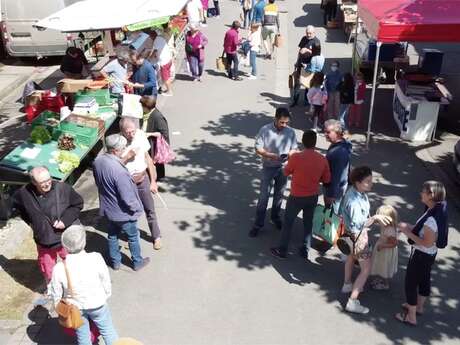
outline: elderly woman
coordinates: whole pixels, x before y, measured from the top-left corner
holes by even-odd
[[[402,304],[403,312],[395,315],[398,320],[404,323],[414,326],[417,324],[416,316],[423,314],[425,301],[430,294],[431,269],[436,257],[438,247],[442,248],[446,246],[448,226],[447,217],[446,191],[443,183],[436,181],[426,181],[423,185],[421,193],[421,200],[425,207],[425,212],[418,220],[415,225],[410,225],[406,223],[400,223],[398,226],[399,230],[407,236],[412,248],[406,271],[405,285],[406,303]]]
[[[65,295],[69,302],[78,307],[81,312],[84,324],[76,330],[78,345],[91,345],[89,320],[93,321],[96,325],[103,338],[106,345],[112,345],[118,338],[117,333],[112,323],[111,315],[106,302],[111,293],[111,283],[109,273],[103,258],[99,253],[88,253],[84,250],[86,243],[86,236],[84,228],[79,225],[74,225],[65,230],[61,239],[63,247],[67,250],[68,254],[64,262],[59,262],[54,268],[51,281],[49,287],[49,292],[56,306]],[[69,296],[68,282],[66,276],[65,267],[67,268],[72,287],[73,294]]]
[[[370,205],[367,194],[372,188],[372,172],[370,168],[366,166],[356,167],[351,171],[350,178],[352,185],[347,191],[343,199],[340,212],[342,214],[346,232],[351,238],[354,244],[350,254],[347,257],[344,269],[344,284],[342,288],[342,293],[351,293],[345,308],[346,311],[354,313],[367,314],[369,309],[361,305],[358,298],[369,276],[371,269],[371,259],[372,253],[369,246],[367,230],[376,221],[384,225],[390,224],[392,218],[382,215],[378,215],[370,216]],[[353,268],[355,260],[359,261],[360,272],[353,283],[352,278]]]
[[[203,33],[200,32],[196,23],[190,23],[190,31],[187,32],[186,37],[186,42],[185,49],[187,60],[190,66],[191,73],[194,81],[201,81],[201,77],[203,73],[204,63],[205,58],[204,49],[208,42],[208,40]]]

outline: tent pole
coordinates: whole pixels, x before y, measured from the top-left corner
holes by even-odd
[[[359,13],[357,9],[356,16],[355,28],[353,44],[352,59],[352,61],[351,72],[353,76],[355,73],[355,58],[357,42],[358,34],[359,17]],[[359,72],[359,69],[358,70]]]
[[[377,77],[379,60],[380,50],[382,43],[383,42],[377,41],[376,44],[376,55],[374,65],[373,81],[372,86],[371,101],[370,106],[370,110],[368,124],[367,136],[366,141],[366,149],[369,149],[369,145],[371,132],[371,126],[372,122],[374,105],[375,97],[376,85],[376,81]]]

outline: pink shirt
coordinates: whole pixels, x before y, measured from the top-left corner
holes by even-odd
[[[231,28],[226,32],[224,40],[224,49],[225,53],[234,54],[237,52],[237,46],[239,42],[239,34],[237,30],[233,28]]]

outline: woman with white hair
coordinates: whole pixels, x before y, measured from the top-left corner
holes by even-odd
[[[205,56],[204,49],[208,42],[208,40],[203,33],[199,31],[197,24],[191,22],[190,29],[186,35],[186,41],[185,50],[187,59],[190,66],[191,73],[194,81],[201,81],[201,77],[203,73]]]
[[[84,322],[84,324],[76,330],[78,345],[91,345],[89,320],[94,322],[103,338],[106,345],[111,345],[118,339],[118,335],[113,325],[110,312],[107,304],[107,300],[111,294],[111,283],[108,269],[101,255],[95,252],[91,253],[87,253],[84,249],[86,245],[86,235],[84,227],[80,225],[75,225],[69,227],[62,235],[61,241],[68,254],[65,260],[57,263],[53,270],[52,278],[49,287],[49,292],[53,300],[55,307],[64,296],[71,303],[79,308]],[[67,268],[72,289],[72,295],[69,294],[69,283],[66,277],[66,270]]]

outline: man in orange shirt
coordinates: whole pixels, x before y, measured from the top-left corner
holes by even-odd
[[[320,193],[320,183],[329,183],[331,178],[329,165],[327,159],[315,150],[317,138],[316,132],[312,130],[308,130],[303,133],[302,142],[305,148],[301,152],[295,153],[290,156],[288,163],[284,169],[284,174],[288,176],[292,175],[291,188],[291,193],[287,201],[284,222],[279,246],[271,249],[272,255],[279,258],[286,258],[293,225],[296,218],[300,211],[303,211],[304,242],[300,250],[300,255],[308,260],[308,251],[310,247],[312,228],[313,214],[318,201],[318,196]]]

